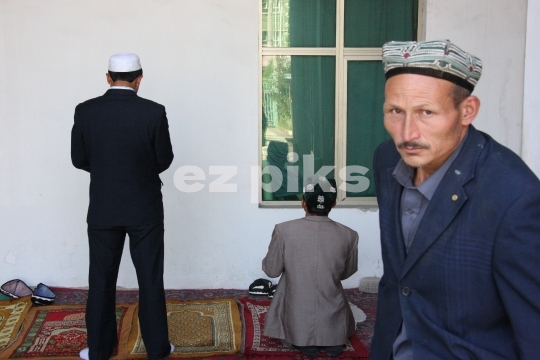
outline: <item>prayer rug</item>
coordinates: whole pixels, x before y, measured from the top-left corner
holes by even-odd
[[[9,300],[4,300],[0,301],[0,352],[7,348],[14,340],[16,338],[27,313],[32,305],[30,296]]]
[[[297,355],[299,359],[303,358],[300,352],[292,347],[286,342],[279,339],[271,338],[263,335],[264,320],[270,304],[270,300],[257,301],[246,298],[238,299],[243,307],[243,314],[245,325],[245,345],[244,354],[250,359],[265,358],[269,359],[288,358]],[[367,359],[369,355],[369,351],[364,347],[354,333],[349,339],[343,352],[337,359]],[[322,350],[319,358],[325,358],[326,354]]]
[[[354,304],[364,311],[366,316],[366,320],[356,325],[356,334],[366,349],[370,349],[372,336],[373,337],[377,306],[377,301],[378,293],[369,293],[363,292],[357,289],[346,289],[345,291],[350,302]]]
[[[23,325],[23,330],[16,342],[0,355],[0,359],[30,358],[51,360],[56,359],[79,359],[79,351],[87,346],[85,311],[85,305],[54,305],[56,306],[35,307],[30,310]],[[119,342],[126,341],[135,305],[116,305],[116,318],[118,326],[118,334]],[[116,349],[113,358],[126,359],[126,354],[119,349]]]
[[[242,325],[237,303],[234,299],[224,299],[184,301],[167,300],[167,310],[169,334],[169,339],[175,347],[175,351],[171,354],[169,358],[202,357],[209,357],[219,355],[232,355],[240,352],[242,337]],[[128,358],[146,358],[146,352],[140,331],[137,313],[135,310],[132,325],[132,330],[129,336],[128,345]]]

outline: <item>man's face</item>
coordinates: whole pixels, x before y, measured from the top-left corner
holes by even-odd
[[[393,139],[405,163],[413,167],[421,169],[431,173],[438,169],[457,147],[464,136],[470,121],[462,121],[461,111],[455,108],[451,96],[451,91],[455,85],[448,81],[427,76],[412,74],[400,74],[388,79],[385,87],[384,120],[385,127]]]

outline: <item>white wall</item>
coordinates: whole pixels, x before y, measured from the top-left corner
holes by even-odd
[[[522,156],[527,163],[535,172],[538,177],[540,177],[540,143],[539,139],[540,133],[540,117],[538,111],[538,107],[540,99],[540,70],[538,64],[540,64],[540,21],[540,1],[536,0],[529,0],[528,5],[527,24],[525,73],[524,98],[524,108]]]
[[[264,277],[260,263],[266,251],[274,224],[301,216],[300,209],[260,209],[250,201],[250,167],[257,164],[258,64],[258,5],[256,0],[119,0],[111,1],[19,0],[0,2],[0,283],[18,277],[32,286],[40,282],[57,286],[86,286],[88,254],[85,219],[88,202],[88,174],[72,167],[70,160],[70,133],[74,108],[77,103],[104,93],[107,87],[104,76],[109,55],[118,52],[137,52],[141,57],[145,75],[139,94],[167,106],[175,159],[170,169],[163,174],[166,239],[166,288],[246,288],[255,278]],[[449,38],[484,59],[485,73],[476,92],[484,102],[478,125],[515,150],[521,147],[521,123],[525,9],[515,5],[517,0],[499,0],[497,6],[490,0],[444,2],[440,0],[428,0],[427,39]],[[345,287],[357,287],[361,276],[381,276],[381,267],[377,212],[363,212],[356,209],[335,209],[331,217],[359,231],[360,239],[359,272],[345,283]],[[216,178],[208,175],[208,165],[238,166],[238,174],[233,180],[238,186],[238,193],[211,193],[206,189],[197,193],[181,193],[173,185],[174,170],[184,165],[195,165],[205,170],[209,182]],[[126,250],[117,285],[136,288],[136,278]],[[499,43],[492,40],[495,35],[503,35],[503,44],[513,51],[497,54]]]
[[[427,11],[427,40],[446,38],[451,40],[459,46],[483,60],[483,74],[473,93],[481,99],[480,113],[473,124],[479,129],[488,133],[494,138],[517,153],[521,154],[523,82],[527,0],[482,0],[478,1],[460,0],[445,1],[437,0],[428,0]]]

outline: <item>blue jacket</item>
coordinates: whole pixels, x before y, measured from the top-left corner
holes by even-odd
[[[375,331],[371,349],[371,359],[391,359],[393,343],[404,320],[412,344],[414,359],[540,359],[540,181],[518,156],[483,133],[470,126],[468,136],[460,153],[443,178],[432,199],[421,222],[408,255],[405,251],[399,212],[402,187],[391,175],[400,157],[391,139],[379,146],[374,156],[374,170],[377,196],[380,212],[381,243],[384,273],[380,283]]]

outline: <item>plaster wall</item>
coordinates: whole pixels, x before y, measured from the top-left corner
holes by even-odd
[[[89,174],[72,167],[70,159],[70,134],[75,104],[106,92],[105,74],[108,56],[118,52],[135,52],[140,55],[145,74],[139,95],[164,104],[167,109],[175,159],[169,170],[162,174],[166,232],[165,281],[167,288],[246,288],[254,279],[265,276],[261,269],[261,260],[265,254],[274,224],[302,216],[301,209],[261,209],[251,201],[251,167],[257,165],[258,63],[258,3],[253,0],[119,0],[111,1],[19,0],[0,2],[0,283],[19,277],[32,286],[40,282],[56,286],[86,286],[88,257],[85,216],[88,203]],[[427,0],[427,39],[449,38],[484,59],[485,71],[477,92],[483,102],[481,117],[477,121],[479,127],[516,151],[521,150],[521,119],[523,87],[523,64],[526,5],[524,0],[498,0],[496,6],[489,0],[443,2],[439,0]],[[356,287],[362,277],[382,275],[378,229],[378,213],[349,209],[335,209],[330,216],[360,233],[359,272],[345,282],[345,287]],[[180,192],[174,185],[174,171],[183,165],[196,165],[205,171],[204,190],[194,193]],[[209,166],[237,166],[238,173],[230,182],[238,185],[235,193],[209,193],[209,184],[218,177],[209,173]],[[136,277],[126,248],[117,285],[137,288]],[[499,46],[512,50],[498,55]]]
[[[492,136],[496,140],[521,155],[523,104],[523,86],[527,0],[515,0],[477,1],[457,0],[453,1],[427,0],[427,40],[447,38],[483,60],[483,71],[482,76],[473,94],[479,97],[481,104],[480,112],[473,125]]]

